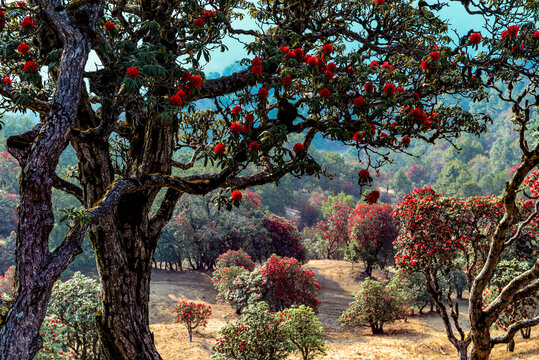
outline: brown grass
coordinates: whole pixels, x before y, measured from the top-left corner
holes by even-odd
[[[373,336],[368,328],[356,329],[345,329],[340,326],[339,316],[353,299],[353,294],[359,287],[359,282],[363,277],[362,271],[357,265],[353,267],[347,261],[310,261],[306,266],[313,269],[321,286],[320,298],[322,302],[319,317],[324,326],[326,339],[328,343],[328,354],[320,359],[345,360],[448,360],[457,358],[457,353],[447,339],[442,322],[436,312],[410,318],[406,322],[402,320],[385,327],[386,334]],[[213,287],[210,273],[190,272],[174,273],[156,270],[153,274],[151,293],[150,318],[157,348],[165,360],[205,360],[210,358],[212,346],[218,331],[226,322],[225,317],[236,318],[235,313],[230,306],[216,303],[216,292]],[[187,299],[212,305],[213,314],[206,328],[194,334],[193,342],[189,343],[187,331],[176,324],[170,311],[179,299]],[[516,359],[539,360],[539,329],[533,329],[531,339],[524,340],[517,334],[515,352],[510,354],[502,344],[494,348],[491,359]],[[467,301],[459,303],[463,322],[467,315]],[[375,271],[374,276],[380,278],[386,278],[386,273]]]

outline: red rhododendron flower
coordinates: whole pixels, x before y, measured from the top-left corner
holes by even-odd
[[[381,67],[381,68],[386,69],[388,69],[392,71],[396,70],[396,67],[394,65],[387,63],[389,62],[384,62]]]
[[[367,82],[364,86],[364,89],[368,92],[372,92],[374,91],[374,87],[371,83]]]
[[[219,143],[214,147],[214,152],[218,155],[220,156],[224,154],[226,150],[225,146],[223,144]]]
[[[263,87],[261,87],[258,92],[258,96],[261,98],[266,99],[268,97],[269,93],[268,89],[267,89]]]
[[[201,27],[205,25],[205,21],[201,18],[198,18],[194,20],[194,25],[198,27]]]
[[[320,92],[320,96],[325,99],[329,98],[331,95],[331,91],[328,89],[327,88],[323,88]]]
[[[231,199],[234,201],[241,201],[242,197],[242,195],[241,191],[237,190],[234,190],[231,195]]]
[[[440,58],[440,54],[436,51],[432,51],[430,54],[430,58],[434,61],[438,61]]]
[[[366,169],[361,169],[363,170],[359,171],[359,177],[362,179],[368,179],[370,176],[370,174],[368,170]]]
[[[413,96],[415,100],[416,99],[420,99],[420,94],[418,92],[414,92]]]
[[[202,83],[202,79],[200,75],[194,75],[190,77],[189,82],[194,88],[198,88],[201,87]]]
[[[392,83],[386,83],[383,88],[383,92],[390,95],[395,93],[396,92],[396,88],[394,84]]]
[[[175,94],[171,96],[170,95],[169,100],[170,104],[176,106],[181,106],[182,104],[182,98],[177,94]]]
[[[215,13],[215,12],[211,10],[207,10],[205,11],[204,12],[204,17],[209,18],[210,18],[214,17]]]
[[[36,73],[38,69],[37,65],[35,62],[31,61],[27,61],[24,66],[24,72],[27,73]]]
[[[333,52],[333,48],[331,44],[325,44],[322,49],[324,53],[324,54],[329,55]]]
[[[26,2],[24,1],[18,1],[16,2],[19,7],[24,7],[26,6]]]
[[[244,110],[239,106],[234,106],[236,107],[233,107],[232,112],[235,116],[236,115],[242,112]]]
[[[184,90],[181,89],[175,94],[181,97],[180,98],[183,100],[186,100],[187,99],[187,95]]]
[[[304,53],[302,49],[300,48],[296,48],[294,51],[295,57],[298,59],[302,59],[304,57]]]
[[[249,124],[244,124],[242,127],[242,132],[245,133],[249,133],[251,130],[251,128]]]
[[[374,136],[376,133],[376,128],[375,124],[369,124],[371,128],[371,134]]]
[[[236,122],[235,122],[230,125],[230,130],[232,133],[239,134],[241,131],[241,125]]]
[[[426,70],[432,68],[432,65],[427,61],[429,60],[424,60],[421,64],[421,69]]]
[[[480,33],[472,33],[469,38],[469,42],[473,44],[477,45],[481,42],[482,38],[482,37]]]
[[[374,0],[374,3],[377,5],[383,5],[385,1],[386,0]]]
[[[375,190],[366,196],[366,199],[369,204],[373,204],[376,203],[380,196],[380,192],[377,190]]]
[[[370,63],[370,67],[379,67],[379,62],[375,60],[374,60]]]
[[[249,149],[252,150],[256,150],[260,147],[259,146],[256,142],[251,142],[249,146]]]
[[[21,28],[24,29],[31,30],[35,28],[35,24],[32,18],[33,17],[28,16],[24,18],[21,24]]]
[[[300,153],[305,151],[304,145],[302,143],[298,143],[294,145],[293,148],[294,153]]]
[[[405,91],[404,87],[400,86],[398,88],[397,86],[396,92],[399,93],[405,93]]]
[[[288,86],[292,84],[292,78],[288,76],[286,76],[282,78],[282,83],[286,86]]]
[[[331,81],[333,79],[334,75],[335,74],[330,71],[326,71],[324,74],[325,78],[329,81]]]
[[[246,113],[245,120],[249,123],[253,123],[255,118],[254,119],[254,115],[250,113],[248,113],[247,115]]]
[[[258,57],[256,57],[252,59],[251,62],[252,65],[262,65],[262,62],[260,58]]]
[[[6,23],[5,18],[5,12],[1,10],[0,11],[0,27],[4,27]]]
[[[263,69],[261,65],[253,65],[251,68],[251,72],[256,76],[260,75],[263,71]]]
[[[11,81],[10,77],[7,76],[3,78],[3,81],[8,84],[12,84],[12,79]]]
[[[409,146],[411,141],[409,137],[405,136],[406,137],[403,137],[401,141],[402,141],[402,143],[408,146],[408,144]]]
[[[283,54],[284,55],[286,55],[288,53],[289,49],[288,47],[284,46],[280,46],[279,48]]]
[[[21,43],[20,43],[17,49],[17,50],[19,53],[24,54],[28,53],[30,49],[29,45],[23,42]]]
[[[518,25],[511,25],[513,26],[509,26],[509,28],[507,30],[508,34],[514,37],[518,37],[519,27]]]
[[[354,101],[354,106],[358,108],[362,107],[366,104],[364,98],[360,96],[358,96]]]
[[[394,123],[393,121],[391,125],[394,127],[398,126],[398,123],[394,121]]]
[[[114,23],[110,22],[105,22],[104,26],[106,30],[107,31],[111,32],[111,31],[115,30],[116,27]]]
[[[319,64],[318,58],[314,56],[311,56],[307,61],[308,66],[317,67]]]
[[[360,132],[357,132],[353,134],[353,140],[358,142],[363,140],[364,135]]]
[[[140,74],[138,69],[135,67],[129,67],[126,72],[126,76],[130,78],[137,78],[139,75]]]
[[[535,39],[539,39],[539,31],[535,31],[537,32],[534,32],[532,36],[534,40]]]

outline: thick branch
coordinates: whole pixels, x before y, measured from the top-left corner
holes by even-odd
[[[58,175],[54,174],[52,179],[52,183],[53,187],[59,190],[61,190],[69,194],[74,196],[79,202],[83,203],[83,192],[81,188],[76,185],[69,182],[59,177]]]
[[[518,330],[534,326],[539,325],[539,316],[532,319],[524,320],[511,325],[505,334],[493,337],[492,342],[494,344],[507,343],[511,341]]]

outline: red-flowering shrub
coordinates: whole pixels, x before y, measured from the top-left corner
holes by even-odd
[[[281,257],[274,255],[267,260],[262,269],[262,274],[267,278],[266,288],[266,292],[263,298],[268,304],[272,311],[281,311],[293,305],[299,305],[303,304],[310,307],[317,313],[321,301],[316,297],[320,287],[314,277],[314,272],[310,269],[303,269],[296,259],[287,257]]]
[[[405,317],[407,315],[403,300],[398,293],[383,283],[373,280],[366,280],[361,283],[361,288],[355,296],[355,299],[343,313],[340,318],[343,325],[348,326],[369,326],[373,334],[383,334],[383,325]]]
[[[212,313],[211,306],[200,303],[197,303],[184,300],[177,302],[172,312],[176,314],[176,322],[179,324],[183,324],[186,328],[188,330],[190,342],[192,342],[192,332],[198,327],[205,327],[209,318],[211,317]]]
[[[255,267],[255,263],[254,263],[249,255],[244,251],[240,249],[236,251],[234,250],[230,250],[224,253],[217,258],[216,265],[216,269],[220,269],[229,267],[234,266],[245,268],[249,271],[253,271]]]
[[[4,276],[0,276],[0,297],[7,296],[5,297],[10,297],[14,294],[15,290],[14,285],[14,280],[15,266],[11,266],[5,273]]]
[[[268,254],[275,254],[281,256],[293,257],[300,261],[305,261],[305,250],[303,246],[301,235],[295,226],[293,220],[288,220],[275,215],[270,215],[262,218],[262,225],[267,231],[266,241]]]
[[[319,222],[317,225],[317,230],[321,232],[324,245],[325,254],[329,260],[331,258],[336,254],[349,242],[348,227],[348,223],[349,217],[353,209],[353,207],[344,202],[337,201],[333,206],[332,214],[326,222]]]
[[[389,204],[377,205],[372,205],[358,204],[351,214],[348,225],[348,233],[350,242],[346,250],[346,258],[352,261],[362,261],[365,265],[365,272],[368,276],[372,276],[372,270],[376,267],[383,268],[389,264],[393,258],[393,243],[398,234],[397,221],[392,214],[392,209]]]

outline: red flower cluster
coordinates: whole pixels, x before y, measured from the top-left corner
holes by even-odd
[[[393,65],[388,63],[389,62],[384,62],[381,67],[383,69],[387,69],[391,71],[395,71],[396,69],[397,68]]]
[[[8,84],[12,84],[12,80],[9,78],[11,77],[5,76],[3,79],[4,82]]]
[[[215,12],[212,10],[205,10],[204,13],[204,17],[207,18],[211,18],[215,16]]]
[[[333,52],[333,48],[331,44],[326,44],[322,47],[322,51],[323,51],[325,55],[329,55]]]
[[[331,91],[328,89],[327,88],[323,88],[320,92],[320,96],[325,99],[329,98],[331,95]]]
[[[411,142],[410,138],[408,136],[404,136],[401,141],[404,145],[409,146]]]
[[[229,250],[218,257],[216,261],[216,268],[219,269],[235,266],[242,267],[252,272],[255,268],[255,264],[249,255],[245,251],[240,249],[241,250]]]
[[[363,133],[357,132],[355,132],[353,136],[354,141],[358,141],[356,142],[362,141],[364,137]]]
[[[383,90],[384,93],[390,95],[394,94],[396,91],[396,87],[393,83],[389,82],[384,85]]]
[[[516,38],[518,35],[519,30],[519,26],[515,25],[511,25],[513,26],[509,26],[509,28],[503,32],[501,36],[502,40],[506,40],[504,39],[509,36],[512,37]]]
[[[539,39],[539,31],[535,31],[532,36],[533,39]]]
[[[194,88],[198,88],[201,87],[202,83],[202,79],[200,75],[193,75],[189,78],[189,82]]]
[[[360,179],[366,180],[366,179],[370,178],[370,174],[368,170],[367,169],[363,169],[359,171],[359,175]]]
[[[5,12],[1,10],[0,11],[0,27],[4,27],[6,23],[5,16]]]
[[[256,64],[251,66],[251,72],[256,76],[258,76],[263,73],[263,69],[261,65]]]
[[[295,153],[301,153],[305,151],[304,145],[301,143],[296,143],[293,147],[294,154]]]
[[[170,95],[169,102],[170,104],[176,106],[181,106],[182,104],[182,100],[181,96],[178,93],[171,96]]]
[[[126,76],[133,79],[138,77],[140,73],[138,69],[135,67],[129,67],[126,72]]]
[[[225,153],[226,149],[224,145],[220,143],[218,143],[214,148],[214,152],[219,156],[221,156]]]
[[[286,76],[282,78],[282,83],[286,86],[288,86],[292,84],[292,78],[288,76]]]
[[[230,131],[235,134],[239,134],[241,131],[241,127],[239,123],[235,122],[230,125]]]
[[[30,49],[29,45],[23,42],[21,43],[20,43],[17,49],[17,50],[19,53],[24,54],[28,53]]]
[[[370,204],[373,204],[377,202],[380,196],[380,192],[378,190],[374,190],[365,197],[366,201]]]
[[[249,149],[252,150],[258,150],[259,146],[258,143],[254,142],[251,142],[249,145]]]
[[[32,61],[27,61],[24,66],[24,72],[27,73],[35,73],[38,71],[38,67],[36,63]]]
[[[364,106],[365,106],[366,103],[363,97],[359,96],[354,100],[354,105],[356,108],[360,108]]]
[[[115,30],[116,27],[114,23],[110,22],[106,21],[108,22],[105,22],[104,26],[106,30],[107,31],[111,32]]]
[[[200,17],[194,20],[194,25],[198,27],[201,27],[205,25],[205,21],[201,18]]]
[[[236,190],[231,193],[231,199],[236,202],[237,202],[241,201],[242,197],[243,197],[241,191],[237,190]]]
[[[469,42],[476,45],[480,44],[482,37],[480,33],[472,33],[469,38]]]
[[[247,115],[246,113],[245,119],[247,122],[251,124],[255,122],[254,121],[255,119],[253,114],[252,113],[248,113]]]
[[[21,24],[21,28],[24,29],[31,30],[35,28],[35,24],[31,16],[28,16],[24,18]]]
[[[377,5],[383,5],[385,1],[386,0],[374,0],[374,3]]]
[[[368,83],[365,83],[364,87],[365,91],[372,93],[374,91],[374,87],[371,83],[367,82]]]
[[[236,115],[242,112],[244,110],[239,106],[234,106],[232,110],[232,112],[235,116]]]
[[[440,59],[440,55],[438,51],[437,53],[437,51],[435,51],[435,50],[430,53],[430,58],[434,61],[438,61]]]
[[[266,99],[268,97],[269,93],[268,89],[267,89],[263,87],[261,87],[258,92],[258,96],[263,99]]]

